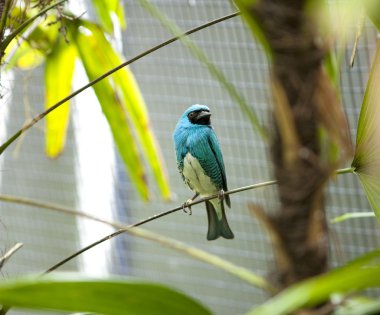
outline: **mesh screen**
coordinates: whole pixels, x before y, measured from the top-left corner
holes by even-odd
[[[171,202],[162,202],[151,177],[152,201],[146,204],[139,199],[117,156],[115,161],[99,162],[99,169],[109,169],[113,178],[114,196],[109,198],[111,211],[117,219],[131,223],[179,205],[192,196],[192,192],[184,185],[177,170],[172,138],[172,133],[179,117],[189,105],[197,103],[207,104],[213,113],[212,121],[222,147],[230,189],[273,179],[267,147],[238,107],[208,72],[180,43],[176,42],[131,65],[148,107],[152,124],[166,163],[173,193]],[[126,236],[111,240],[112,250],[108,257],[109,271],[115,274],[125,274],[164,283],[179,289],[202,301],[217,314],[232,314],[243,313],[256,304],[262,303],[267,297],[264,293],[215,268],[148,241]],[[231,196],[232,208],[226,213],[235,236],[233,241],[219,240],[212,242],[206,241],[207,221],[204,205],[194,206],[192,216],[179,212],[147,224],[145,228],[190,244],[220,256],[265,276],[275,269],[270,244],[264,230],[248,210],[247,203],[253,203],[272,213],[277,208],[276,187],[267,187]],[[76,207],[80,206],[78,192],[83,183],[78,175],[78,155],[75,138],[82,129],[70,125],[67,148],[59,159],[49,161],[44,155],[41,123],[1,157],[1,192],[39,199]],[[44,210],[0,203],[2,230],[0,234],[2,251],[19,240],[25,244],[2,271],[5,278],[30,272],[40,272],[81,247],[80,234],[88,231],[78,231],[76,219]],[[267,61],[259,44],[254,41],[239,16],[190,36],[239,90],[269,130],[271,122],[269,113],[271,102],[269,93]],[[342,67],[341,90],[353,138],[376,39],[375,31],[367,25],[359,43],[358,52],[354,68]],[[12,80],[13,88],[23,92],[11,94],[8,90],[2,106],[8,106],[4,120],[8,136],[18,129],[30,115],[42,111],[43,95],[41,68],[32,72],[17,72]],[[331,226],[331,265],[339,264],[378,246],[379,232],[375,219],[357,219]],[[124,1],[128,26],[122,37],[125,54],[130,58],[172,36],[135,1]],[[198,1],[162,0],[153,2],[184,30],[235,11],[229,1]],[[331,218],[348,211],[369,211],[369,206],[357,178],[349,174],[339,176],[328,185],[327,202],[327,215]],[[75,270],[80,266],[77,259],[62,269]],[[103,232],[95,230],[90,234],[94,241],[104,236]],[[87,106],[88,111],[91,105],[76,102],[75,106]],[[346,57],[350,57],[352,47],[347,47]],[[10,98],[12,106],[6,104]]]

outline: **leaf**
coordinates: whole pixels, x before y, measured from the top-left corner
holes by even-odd
[[[108,33],[112,33],[114,29],[114,24],[112,20],[113,15],[117,17],[121,27],[125,29],[126,25],[123,6],[120,0],[106,0],[108,1],[100,0],[92,0],[93,5],[99,18],[100,23],[103,29]]]
[[[379,88],[380,84],[380,45],[378,45],[364,96],[358,123],[357,132],[355,153],[352,165],[355,169],[355,173],[358,175],[365,192],[368,200],[372,208],[376,215],[378,221],[380,222],[380,92]]]
[[[109,315],[136,315],[149,314],[164,315],[191,314],[210,315],[210,311],[198,302],[184,294],[162,285],[133,280],[123,280],[109,279],[105,280],[92,278],[87,278],[77,274],[58,274],[38,278],[31,277],[14,280],[4,281],[0,284],[0,304],[31,309],[84,312],[92,312]]]
[[[48,108],[65,97],[70,93],[76,55],[75,47],[71,44],[67,44],[63,38],[58,38],[51,53],[46,57],[45,72],[45,108]],[[70,103],[66,102],[46,117],[46,130],[45,134],[46,146],[46,153],[48,157],[55,158],[62,152],[65,144],[68,124],[69,120]]]
[[[45,22],[45,27],[41,24],[37,25],[33,25],[33,29],[26,29],[22,30],[18,37],[10,41],[5,50],[6,62],[6,70],[8,70],[15,66],[24,70],[34,68],[40,65],[45,59],[46,55],[50,54],[52,49],[56,42],[59,35],[59,26],[53,23],[56,19],[56,17],[52,15],[47,15]],[[11,11],[12,21],[21,21],[28,17],[24,11],[20,7],[16,7]],[[15,27],[20,27],[20,23],[12,26]]]
[[[362,218],[375,217],[375,214],[372,212],[353,212],[349,213],[346,213],[337,217],[336,217],[329,221],[332,223],[336,223],[345,221],[351,219],[358,218]]]
[[[150,124],[145,104],[132,74],[128,68],[123,68],[113,75],[94,85],[94,90],[98,98],[109,124],[119,151],[131,177],[142,197],[147,199],[149,194],[144,166],[138,150],[138,144],[142,148],[164,198],[168,198],[170,194],[169,186],[163,160],[160,154],[159,146],[154,137]],[[67,22],[76,43],[83,65],[90,80],[97,78],[107,71],[121,63],[121,59],[113,49],[98,26],[93,23],[75,20]],[[135,132],[138,137],[133,137]]]
[[[260,21],[257,21],[254,15],[253,10],[254,6],[261,2],[257,0],[235,0],[234,2],[239,9],[245,22],[248,26],[250,30],[252,35],[260,42],[264,50],[270,58],[272,52],[269,44],[262,30],[260,25]]]
[[[342,305],[338,306],[336,310],[334,311],[332,315],[374,315],[379,314],[380,310],[380,301],[374,300],[362,296],[354,297],[347,300],[343,301]]]
[[[19,44],[16,40],[10,43],[7,48],[5,55],[7,57],[10,52],[14,52],[9,61],[7,61],[5,70],[9,70],[13,68],[13,67],[17,67],[23,70],[26,70],[35,68],[43,63],[45,59],[45,54],[36,48],[32,48],[28,42],[23,41]]]
[[[371,287],[380,286],[380,279],[379,275],[380,269],[380,251],[378,250],[367,254],[351,262],[345,266],[338,268],[320,276],[301,282],[290,287],[260,306],[248,312],[249,315],[276,315],[289,314],[304,307],[312,307],[328,300],[333,293],[350,293]]]
[[[380,30],[380,2],[377,0],[368,0],[364,1],[364,6],[365,4],[367,14],[377,29],[378,30]]]

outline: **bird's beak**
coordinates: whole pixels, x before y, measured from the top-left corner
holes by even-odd
[[[196,121],[203,120],[201,119],[207,118],[211,116],[211,113],[207,111],[200,111],[196,118]]]

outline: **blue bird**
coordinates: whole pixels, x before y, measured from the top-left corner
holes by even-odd
[[[206,207],[208,219],[208,229],[207,240],[214,240],[221,236],[227,239],[233,239],[234,235],[229,226],[225,215],[224,202],[230,207],[230,200],[229,195],[224,196],[223,192],[228,190],[224,164],[222,155],[216,135],[211,125],[210,117],[211,115],[209,108],[204,105],[191,105],[184,113],[177,123],[173,136],[177,160],[177,165],[180,173],[184,181],[196,194],[193,198],[188,200],[184,205],[188,204],[199,195],[205,197],[219,193],[221,197],[206,201]]]

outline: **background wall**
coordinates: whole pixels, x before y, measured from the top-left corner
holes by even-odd
[[[108,171],[113,178],[114,188],[111,192],[100,184],[98,194],[109,194],[110,205],[104,216],[112,215],[119,220],[132,223],[180,204],[193,195],[183,183],[177,171],[171,134],[179,117],[188,106],[195,103],[207,104],[212,110],[212,121],[222,147],[230,189],[272,179],[268,149],[244,115],[207,71],[180,43],[176,42],[134,63],[131,67],[137,79],[149,109],[152,124],[166,160],[173,193],[172,202],[162,202],[152,184],[152,202],[144,203],[139,200],[124,171],[117,156],[114,161],[98,159],[99,172]],[[110,241],[112,251],[106,257],[110,273],[130,275],[168,284],[184,291],[209,305],[216,314],[235,314],[243,312],[266,299],[264,294],[217,269],[147,241],[125,236]],[[270,274],[275,267],[268,238],[257,220],[248,212],[247,203],[251,202],[270,212],[276,211],[276,187],[267,187],[231,196],[232,206],[227,215],[235,236],[234,241],[220,240],[212,242],[206,241],[207,221],[204,205],[194,206],[192,216],[179,212],[147,224],[145,228],[188,243],[218,255],[265,276]],[[78,165],[86,162],[79,158],[77,139],[84,130],[76,123],[71,125],[67,149],[58,160],[49,160],[44,156],[42,131],[35,128],[1,158],[1,192],[51,201],[80,208],[84,197],[78,195],[88,179],[78,176]],[[104,233],[95,229],[87,236],[88,230],[79,229],[76,219],[42,210],[0,203],[0,249],[4,250],[18,241],[25,243],[24,247],[3,270],[4,278],[31,272],[41,272],[82,245],[84,238],[88,242],[103,237]],[[193,39],[241,92],[269,130],[271,125],[270,115],[271,101],[268,91],[268,66],[261,47],[253,40],[239,17],[237,17],[192,35]],[[344,105],[349,119],[353,138],[376,39],[375,31],[368,25],[359,43],[357,58],[353,69],[342,68],[341,87]],[[379,229],[375,219],[357,219],[331,226],[331,264],[342,263],[379,245]],[[28,111],[34,114],[42,111],[43,95],[41,75],[39,71],[16,73],[12,84],[27,94],[16,93],[12,96],[10,89],[1,106],[8,106],[11,99],[5,131],[8,135],[17,130],[28,116]],[[171,37],[137,2],[128,0],[125,5],[128,26],[122,37],[125,54],[129,58]],[[225,0],[209,1],[158,0],[153,2],[185,30],[235,11],[230,2]],[[327,211],[329,219],[349,211],[369,211],[369,207],[359,183],[354,175],[340,175],[328,185]],[[62,269],[74,270],[82,266],[77,259]],[[86,106],[90,112],[95,103],[76,102],[75,106]],[[102,212],[103,207],[82,210]],[[352,44],[347,49],[347,61],[351,54]],[[101,181],[99,176],[93,180]],[[6,139],[6,133],[0,139]]]

